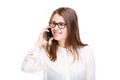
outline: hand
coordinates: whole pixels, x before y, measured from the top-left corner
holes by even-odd
[[[46,32],[49,32],[48,28],[50,28],[48,27],[46,28],[44,28],[42,32],[41,32],[37,41],[35,44],[36,47],[41,48],[39,47],[44,46],[48,44],[49,45],[53,44],[52,43],[53,37],[50,38],[48,42],[45,38]]]

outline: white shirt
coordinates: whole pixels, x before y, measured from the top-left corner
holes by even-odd
[[[34,72],[43,70],[44,72],[44,80],[95,80],[95,69],[94,58],[91,48],[89,46],[85,46],[85,47],[79,49],[79,60],[73,61],[74,58],[72,54],[64,48],[60,47],[58,49],[57,56],[57,60],[54,62],[50,61],[50,60],[45,52],[45,50],[43,48],[39,49],[35,47],[34,47],[27,52],[30,53],[30,54],[27,55],[24,60],[22,66],[22,70],[26,72]],[[32,55],[29,55],[31,54],[32,52]]]

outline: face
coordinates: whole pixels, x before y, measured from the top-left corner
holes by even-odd
[[[53,38],[59,42],[59,41],[65,41],[67,37],[68,33],[67,33],[67,26],[66,25],[64,25],[65,27],[61,29],[58,26],[60,26],[61,24],[60,25],[57,25],[54,28],[51,28],[53,36]],[[65,21],[64,18],[58,14],[55,14],[52,19],[52,22],[54,22],[54,23],[64,23],[65,24]],[[62,26],[63,26],[63,25]]]

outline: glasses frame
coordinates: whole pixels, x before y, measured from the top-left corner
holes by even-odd
[[[51,28],[55,28],[56,26],[57,25],[59,29],[64,29],[65,28],[67,24],[62,22],[59,22],[57,23],[53,21],[51,21],[50,20],[49,25]],[[62,28],[59,26],[61,25],[65,26]],[[54,26],[51,26],[52,25]]]

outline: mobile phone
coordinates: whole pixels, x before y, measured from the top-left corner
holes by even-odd
[[[48,27],[49,32],[46,32],[46,40],[49,41],[49,39],[53,36],[52,33],[51,29],[49,28]]]

